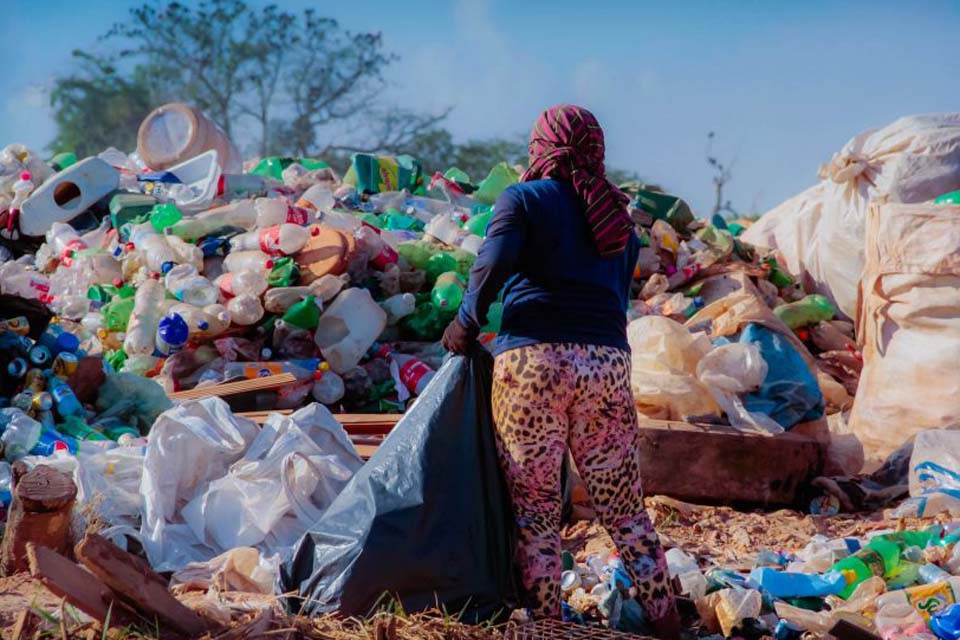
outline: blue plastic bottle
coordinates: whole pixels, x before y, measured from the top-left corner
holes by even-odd
[[[846,588],[846,580],[843,574],[837,570],[823,574],[809,574],[779,571],[768,567],[760,567],[751,572],[750,579],[760,585],[762,589],[779,598],[788,597],[798,597],[821,596],[838,594]]]
[[[86,413],[82,405],[74,393],[71,387],[63,380],[51,374],[48,377],[48,389],[54,400],[58,414],[64,418],[71,415],[81,417],[85,417]]]

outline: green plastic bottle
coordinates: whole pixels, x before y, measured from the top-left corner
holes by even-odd
[[[309,295],[301,301],[295,303],[287,309],[282,318],[287,323],[305,330],[315,330],[318,324],[320,316],[320,310],[317,305],[315,296]]]
[[[781,269],[776,259],[772,257],[764,259],[763,264],[769,268],[768,280],[780,289],[786,288],[792,286],[795,281],[789,274]]]
[[[440,275],[447,272],[454,271],[458,271],[458,264],[456,259],[450,254],[446,252],[440,252],[430,257],[426,264],[425,270],[427,274],[428,280],[432,282],[437,280]]]
[[[379,224],[380,228],[390,230],[413,231],[422,231],[424,227],[424,223],[417,219],[402,213],[395,209],[390,208],[379,216]]]
[[[901,546],[895,542],[879,536],[874,538],[861,550],[837,562],[830,570],[843,572],[847,579],[847,588],[839,594],[844,599],[848,598],[859,584],[874,576],[883,577],[894,572],[900,564]]]
[[[183,217],[182,213],[173,203],[159,204],[154,206],[150,213],[150,222],[154,229],[159,233],[179,222]]]
[[[819,294],[811,294],[798,301],[787,304],[774,308],[773,313],[791,329],[796,329],[832,319],[836,313],[836,309],[832,302],[824,296]]]
[[[463,228],[470,233],[482,237],[486,237],[486,233],[487,227],[493,215],[493,211],[489,211],[473,216],[464,223]]]
[[[439,339],[451,318],[451,314],[443,312],[436,308],[429,300],[418,304],[413,314],[408,315],[400,321],[399,326],[407,333],[417,339],[427,341],[435,341]]]
[[[56,430],[62,434],[72,437],[78,440],[101,441],[109,439],[91,427],[82,419],[76,416],[67,416],[62,422],[56,426]]]
[[[949,192],[937,197],[934,201],[935,204],[943,204],[956,205],[960,204],[960,190],[957,191]]]
[[[116,297],[101,308],[103,316],[103,325],[105,329],[111,332],[125,331],[134,307],[135,298],[131,297],[126,298]]]
[[[273,266],[267,277],[267,282],[270,287],[285,287],[292,286],[300,280],[300,270],[293,258],[289,256],[273,259]]]
[[[440,310],[452,313],[459,309],[463,299],[467,283],[465,278],[456,271],[450,271],[440,275],[437,279],[431,294],[431,299],[435,307]]]

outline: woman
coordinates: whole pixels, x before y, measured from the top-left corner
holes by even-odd
[[[478,334],[490,306],[505,285],[502,323],[497,342],[492,400],[501,463],[510,488],[519,529],[518,554],[527,605],[537,617],[559,617],[561,560],[561,464],[568,447],[586,484],[601,521],[613,539],[659,636],[676,637],[679,623],[664,554],[643,503],[639,465],[639,431],[629,381],[629,357],[625,311],[640,244],[627,211],[627,197],[605,178],[603,133],[594,116],[583,108],[562,104],[543,113],[534,126],[529,145],[529,167],[518,184],[506,189],[497,202],[459,314],[443,334],[446,349],[463,354]]]

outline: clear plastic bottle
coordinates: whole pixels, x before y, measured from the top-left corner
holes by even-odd
[[[0,409],[0,423],[3,427],[3,433],[0,441],[3,445],[4,457],[8,462],[14,462],[28,455],[38,441],[42,429],[42,425],[18,408]]]
[[[258,249],[269,255],[291,255],[300,251],[311,237],[311,231],[304,227],[293,224],[283,224],[265,227],[236,236],[230,240],[231,251],[254,250]]]
[[[189,332],[191,338],[211,338],[221,334],[229,328],[232,320],[230,312],[223,304],[212,304],[201,308],[186,304],[178,304],[171,307],[170,312],[178,314],[187,324]]]
[[[366,254],[370,263],[377,269],[382,270],[390,264],[396,263],[399,258],[398,254],[372,227],[364,226],[359,229],[355,233],[359,246]]]
[[[143,283],[136,292],[134,306],[128,323],[124,345],[124,352],[129,356],[153,354],[157,328],[162,312],[162,305],[165,295],[165,289],[157,280],[149,279]]]
[[[262,229],[287,223],[303,226],[312,222],[312,216],[304,209],[290,206],[285,199],[275,198],[257,198],[254,204],[255,214],[255,226]],[[254,225],[245,225],[249,227]]]
[[[251,250],[249,251],[230,252],[224,259],[223,266],[225,271],[230,272],[234,272],[252,270],[261,271],[261,272],[270,270],[273,266],[273,261],[270,256],[258,250]]]
[[[220,289],[199,273],[197,269],[191,264],[180,264],[168,271],[164,278],[164,283],[168,292],[179,300],[195,306],[204,306],[216,303],[220,296]]]
[[[233,323],[242,326],[248,326],[256,323],[264,316],[264,309],[258,297],[247,293],[243,293],[229,300],[227,304],[227,309],[230,313]]]
[[[19,210],[23,202],[30,194],[33,190],[35,185],[32,180],[32,173],[25,171],[20,174],[19,179],[11,186],[14,193],[13,199],[9,207],[12,210]]]
[[[75,256],[77,252],[88,249],[88,247],[73,227],[68,224],[60,222],[54,222],[46,234],[46,241],[50,246],[53,253],[62,264],[68,267],[72,265]]]
[[[193,217],[182,220],[171,227],[171,233],[185,240],[194,240],[213,233],[225,227],[252,228],[257,222],[257,210],[253,199],[244,199],[200,213]]]
[[[27,299],[37,299],[46,300],[49,294],[51,285],[50,278],[29,267],[25,261],[17,260],[7,262],[0,266],[0,292],[5,294],[14,295]]]
[[[178,262],[178,257],[163,235],[157,233],[151,224],[147,222],[134,227],[130,234],[130,242],[142,262],[150,270],[164,274],[171,270]]]
[[[268,283],[266,277],[266,272],[257,270],[247,270],[249,271],[229,272],[223,274],[216,279],[215,284],[224,295],[229,296],[234,296],[245,293],[253,295],[258,297],[264,294],[268,287]]]
[[[335,198],[333,194],[325,185],[319,184],[314,184],[305,191],[297,202],[297,206],[313,211],[326,212],[331,210],[335,205]]]
[[[387,312],[387,325],[390,326],[396,325],[401,319],[411,314],[415,311],[416,303],[416,297],[410,293],[402,293],[390,297],[378,303]]]
[[[291,306],[300,300],[311,295],[321,302],[329,301],[341,291],[345,283],[345,277],[327,274],[305,286],[285,287],[279,287],[271,288],[265,292],[263,300],[266,311],[273,313],[283,313]]]
[[[318,379],[314,384],[311,392],[313,397],[316,401],[326,405],[331,405],[338,402],[343,398],[345,391],[343,379],[333,371],[322,371],[319,381]]]

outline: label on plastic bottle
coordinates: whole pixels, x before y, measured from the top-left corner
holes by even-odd
[[[934,614],[947,606],[956,602],[956,597],[950,582],[940,582],[909,589],[905,592],[910,603],[928,623]]]
[[[252,379],[262,377],[266,377],[283,373],[283,368],[282,363],[266,362],[246,364],[243,368],[243,378]]]
[[[68,241],[65,245],[60,257],[60,261],[64,266],[69,267],[73,265],[73,253],[85,250],[88,248],[80,237],[75,239]]]
[[[402,383],[409,389],[411,393],[417,393],[417,388],[423,378],[432,372],[432,369],[422,361],[418,359],[411,359],[401,366],[399,370],[399,375]]]
[[[259,236],[260,247],[263,252],[272,255],[282,253],[280,249],[280,225],[266,228],[261,230]]]
[[[298,206],[294,206],[288,207],[286,223],[295,224],[302,226],[306,226],[309,221],[309,216],[308,211],[300,206],[298,201]]]
[[[378,270],[383,270],[389,265],[397,262],[399,257],[398,253],[391,247],[385,243],[381,252],[372,259],[371,262]]]
[[[855,556],[864,563],[873,576],[883,577],[886,572],[885,564],[881,555],[875,550],[868,547],[863,549]]]

